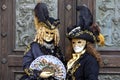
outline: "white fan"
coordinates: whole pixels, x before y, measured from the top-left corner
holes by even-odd
[[[56,79],[61,80],[65,80],[66,76],[66,70],[63,64],[57,57],[50,55],[44,55],[42,56],[41,56],[37,58],[31,63],[30,68],[31,69],[35,69],[41,71],[49,71],[55,74],[54,75],[53,77]]]

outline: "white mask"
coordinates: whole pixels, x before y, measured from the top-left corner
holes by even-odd
[[[86,40],[80,39],[72,39],[72,46],[75,53],[81,52],[85,47],[86,43]]]
[[[82,51],[84,48],[84,46],[78,47],[80,46],[76,46],[72,49],[75,50],[73,51],[77,53]]]

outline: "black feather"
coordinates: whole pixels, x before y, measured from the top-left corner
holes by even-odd
[[[80,12],[79,19],[79,25],[80,25],[82,30],[89,30],[90,27],[93,23],[93,16],[91,12],[88,7],[84,6],[78,6],[77,8],[77,12],[78,10]]]
[[[38,3],[35,7],[34,9],[35,15],[38,19],[39,22],[44,22],[49,18],[49,14],[47,6],[45,3]]]

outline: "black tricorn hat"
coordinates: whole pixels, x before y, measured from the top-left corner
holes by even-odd
[[[36,18],[37,18],[37,22],[41,25],[42,25],[50,29],[56,29],[54,28],[58,27],[59,23],[60,25],[60,20],[58,19],[54,19],[53,17],[49,17],[49,14],[47,6],[45,3],[37,3],[37,4],[34,9],[34,13]]]
[[[96,38],[92,32],[87,30],[81,30],[81,26],[75,26],[77,25],[70,27],[67,28],[67,36],[70,40],[75,38],[76,39],[82,39],[92,43],[95,43],[96,42]]]

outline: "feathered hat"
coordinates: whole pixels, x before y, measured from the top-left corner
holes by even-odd
[[[34,9],[34,20],[36,31],[36,33],[34,41],[36,41],[41,44],[43,45],[44,41],[43,42],[43,38],[45,31],[45,30],[50,29],[50,30],[55,32],[54,37],[54,42],[55,46],[57,46],[59,42],[60,38],[59,36],[58,25],[60,24],[60,20],[58,19],[54,19],[54,18],[49,16],[49,14],[48,9],[46,4],[44,3],[39,2],[39,4],[38,2]]]
[[[77,10],[80,11],[79,21],[79,25],[75,25],[71,27],[68,27],[67,30],[67,37],[70,39],[74,38],[83,39],[92,43],[99,43],[99,45],[104,45],[104,38],[102,34],[100,32],[99,26],[97,24],[93,24],[93,16],[88,8],[89,7],[83,6],[79,6],[78,5]]]
[[[45,26],[45,27],[50,29],[54,29],[59,25],[57,24],[61,24],[60,23],[59,19],[54,19],[53,17],[49,17],[49,14],[48,9],[46,4],[44,3],[39,2],[39,4],[38,2],[34,9],[34,16],[35,14],[34,20],[35,26],[37,30],[40,26]]]

